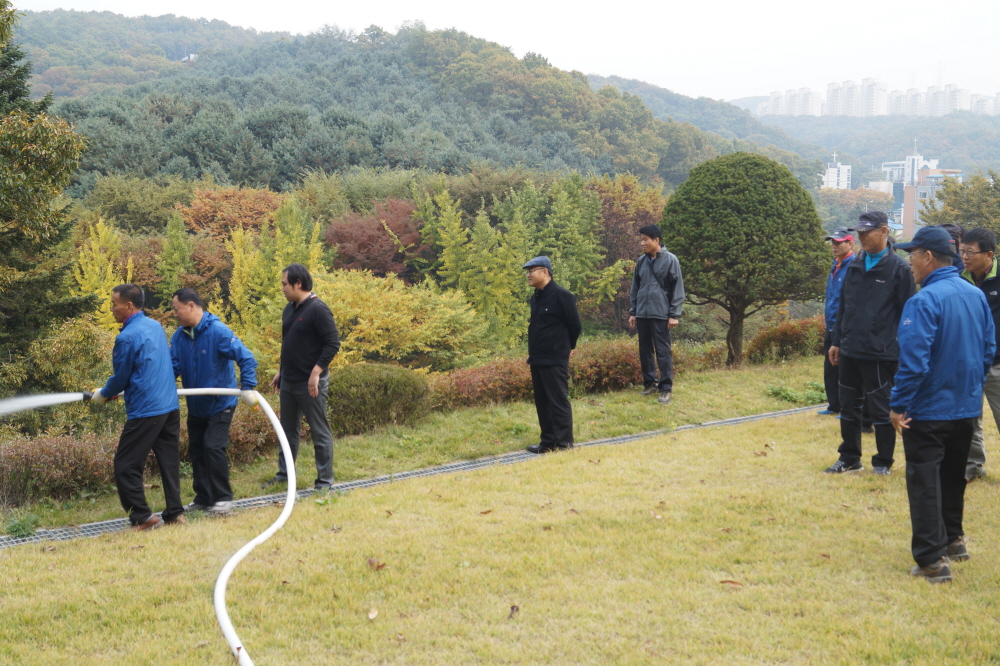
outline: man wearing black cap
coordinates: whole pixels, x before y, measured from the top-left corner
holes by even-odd
[[[659,403],[667,404],[671,401],[673,373],[671,338],[670,330],[678,325],[685,296],[682,275],[679,262],[676,256],[662,248],[661,241],[662,235],[659,226],[653,224],[640,228],[640,245],[643,251],[635,266],[630,294],[629,327],[638,329],[639,354],[644,383],[643,396],[659,392]]]
[[[964,539],[963,522],[966,463],[976,420],[982,414],[983,380],[993,361],[996,346],[995,329],[990,309],[982,291],[961,278],[954,264],[954,241],[945,229],[925,226],[918,231],[912,242],[899,244],[897,248],[910,252],[911,271],[922,289],[905,304],[899,329],[899,367],[890,401],[892,426],[902,433],[906,462],[906,480],[912,527],[912,552],[916,565],[910,573],[935,583],[951,581],[950,560],[963,561],[969,558]]]
[[[842,442],[838,450],[840,459],[824,471],[832,474],[862,470],[861,456],[862,404],[867,393],[868,405],[874,426],[877,452],[872,459],[873,473],[883,475],[891,474],[896,434],[889,417],[889,397],[897,367],[899,351],[896,335],[903,307],[915,291],[914,278],[905,261],[893,252],[888,243],[887,216],[881,211],[870,211],[861,215],[853,230],[858,233],[863,251],[853,260],[846,271],[828,356],[830,363],[839,367],[840,426]]]
[[[572,448],[574,442],[571,404],[568,397],[568,361],[582,328],[574,296],[552,280],[552,264],[548,257],[538,256],[524,264],[528,284],[535,290],[530,300],[530,316],[528,330],[528,362],[530,366],[535,404],[541,432],[540,444],[527,447],[528,452],[539,454],[554,450]]]
[[[828,408],[817,412],[821,415],[838,415],[841,410],[838,381],[839,377],[838,368],[831,363],[828,355],[830,346],[832,346],[832,332],[836,319],[845,273],[854,257],[853,251],[855,237],[847,228],[839,228],[831,235],[826,236],[825,240],[830,241],[833,261],[826,289],[826,301],[824,314],[826,327],[824,343],[824,379]]]

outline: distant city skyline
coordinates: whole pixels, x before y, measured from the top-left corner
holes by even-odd
[[[901,82],[900,89],[960,80],[973,91],[1000,91],[1000,72],[989,52],[1000,17],[1000,2],[973,0],[945,7],[930,0],[913,0],[905,5],[845,0],[835,6],[822,4],[804,6],[792,0],[771,0],[766,4],[723,2],[709,11],[699,3],[657,3],[628,10],[624,7],[606,9],[595,3],[582,3],[571,9],[564,4],[510,0],[499,8],[451,0],[428,0],[422,3],[388,0],[378,3],[316,3],[309,0],[286,0],[279,5],[228,0],[19,0],[13,0],[16,9],[41,11],[59,8],[120,13],[128,16],[165,14],[221,20],[234,25],[262,30],[309,34],[328,24],[359,31],[373,24],[394,32],[406,21],[423,21],[429,29],[454,28],[509,47],[519,58],[528,52],[539,53],[560,69],[640,80],[684,95],[726,100],[762,95],[777,89],[776,82],[823,91],[829,81],[842,80],[842,72],[869,72],[880,80]]]

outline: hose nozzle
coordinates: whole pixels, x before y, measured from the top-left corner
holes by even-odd
[[[91,392],[86,391],[82,392],[84,402],[91,400],[93,396],[92,392]]]

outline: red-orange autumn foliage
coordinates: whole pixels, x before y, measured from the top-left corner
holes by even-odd
[[[258,229],[265,219],[273,222],[275,212],[287,196],[265,189],[243,188],[197,189],[190,206],[177,206],[188,229],[195,232],[203,232],[218,238],[227,237],[232,228],[239,226],[249,229]]]
[[[421,242],[417,220],[412,216],[417,207],[410,201],[389,198],[384,202],[376,203],[375,213],[370,215],[349,214],[332,222],[326,231],[325,238],[328,246],[337,245],[337,258],[333,267],[340,269],[368,270],[381,278],[390,273],[406,277],[408,267],[404,262],[408,256],[423,256],[431,250]],[[397,238],[398,242],[386,230],[386,225]],[[407,249],[405,254],[401,251],[400,244]]]

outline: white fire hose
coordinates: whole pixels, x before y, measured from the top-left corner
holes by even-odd
[[[286,500],[282,511],[276,521],[263,532],[245,545],[230,558],[219,574],[214,591],[214,607],[221,630],[240,666],[252,666],[253,662],[241,642],[233,626],[226,608],[226,588],[230,576],[242,559],[258,545],[270,538],[286,522],[292,511],[296,498],[296,486],[295,465],[287,439],[276,415],[271,406],[258,392],[253,391],[256,401],[264,411],[276,431],[286,465],[288,490]],[[229,395],[240,396],[243,392],[238,389],[210,388],[178,389],[178,396],[207,395]]]

